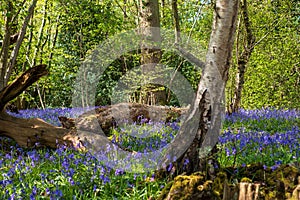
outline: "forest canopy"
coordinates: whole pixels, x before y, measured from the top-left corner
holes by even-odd
[[[28,20],[27,30],[25,34],[17,56],[16,63],[5,78],[9,82],[27,69],[37,64],[47,64],[50,74],[21,94],[13,103],[20,108],[71,107],[74,82],[82,61],[100,44],[107,39],[115,35],[138,27],[140,21],[139,17],[138,2],[129,0],[121,2],[108,0],[102,1],[85,0],[81,1],[55,0],[38,1],[32,15]],[[241,95],[240,107],[248,109],[265,107],[290,108],[296,108],[299,104],[300,85],[299,52],[299,3],[295,1],[250,1],[248,3],[248,18],[250,25],[246,24],[241,10],[238,21],[235,45],[226,92],[226,103],[228,108],[234,102],[237,78],[239,73],[239,60],[245,51],[253,51],[246,63],[244,79],[244,85]],[[209,1],[177,1],[178,22],[180,33],[187,36],[186,45],[191,38],[198,43],[202,50],[202,57],[204,61],[211,31],[213,4]],[[140,50],[136,49],[123,55],[111,63],[99,80],[95,97],[97,106],[110,104],[113,89],[124,74],[141,64]],[[17,1],[1,4],[0,33],[1,45],[5,40],[5,31],[9,28],[12,42],[24,25],[23,20],[27,16],[31,1]],[[201,72],[190,62],[174,52],[167,51],[163,49],[160,62],[182,74],[196,91]],[[159,11],[161,28],[173,31],[175,24],[171,1],[161,1]],[[169,105],[179,106],[175,95],[170,94],[165,103]],[[5,25],[5,15],[13,16],[11,23]],[[247,43],[249,28],[253,37],[253,43]]]

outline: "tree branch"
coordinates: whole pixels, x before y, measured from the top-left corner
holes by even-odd
[[[46,65],[38,65],[25,71],[22,75],[9,85],[4,88],[0,92],[0,111],[3,111],[6,104],[13,99],[23,92],[23,91],[35,82],[41,77],[48,74],[48,72],[46,68]]]
[[[189,52],[182,48],[177,44],[175,44],[175,49],[179,51],[184,57],[185,58],[190,62],[194,64],[202,69],[204,68],[205,64],[206,63],[202,61],[197,58]]]

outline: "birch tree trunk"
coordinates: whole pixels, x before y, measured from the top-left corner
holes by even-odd
[[[216,173],[214,164],[218,164],[212,155],[216,151],[215,144],[217,143],[221,128],[221,122],[225,112],[225,103],[224,92],[231,60],[234,41],[234,36],[236,28],[236,22],[238,11],[239,0],[216,0],[211,37],[206,57],[206,61],[198,87],[196,97],[189,113],[178,134],[178,139],[175,139],[170,150],[161,165],[167,165],[172,159],[177,161],[173,163],[173,166],[167,167],[177,174],[184,172],[188,174],[199,171],[205,171],[208,176],[213,178]],[[186,150],[184,154],[179,159],[175,159],[180,153],[183,147],[182,143],[191,141],[191,145]]]

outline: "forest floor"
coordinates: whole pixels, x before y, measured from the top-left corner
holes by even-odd
[[[173,180],[165,179],[155,179],[153,171],[142,173],[131,173],[112,167],[107,160],[99,160],[92,153],[73,150],[62,146],[57,149],[38,148],[28,149],[21,148],[13,141],[8,138],[0,137],[0,189],[0,199],[157,199],[172,189],[169,181],[183,180],[192,178],[182,175]],[[220,164],[220,169],[227,178],[228,185],[232,185],[241,182],[259,183],[266,199],[291,196],[298,183],[300,156],[300,111],[293,110],[259,109],[261,110],[242,110],[225,118],[218,145],[219,151],[217,158]],[[146,123],[142,125],[126,124],[112,130],[110,140],[134,151],[143,153],[159,149],[172,141],[180,127],[180,123],[172,122],[168,123]],[[36,109],[22,110],[17,114],[9,113],[18,117],[29,118],[40,118],[54,125],[59,125],[58,116],[75,117],[84,112],[79,108],[75,109],[63,108],[41,110]],[[194,175],[198,178],[192,188],[198,188],[208,182],[200,173]],[[219,192],[223,188],[212,182],[212,191]],[[150,137],[132,137],[132,132],[150,135]],[[221,172],[218,180],[223,176]]]

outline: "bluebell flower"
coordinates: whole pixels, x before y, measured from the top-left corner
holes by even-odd
[[[171,171],[173,167],[172,163],[170,164],[169,165],[167,169],[168,173],[169,172]]]
[[[15,200],[15,194],[13,193],[9,198],[8,196],[8,200]]]
[[[61,190],[57,189],[52,193],[56,196],[54,197],[58,197],[58,198],[63,196],[63,194]]]
[[[47,189],[45,191],[47,195],[50,195],[51,192],[49,188],[45,188]]]

